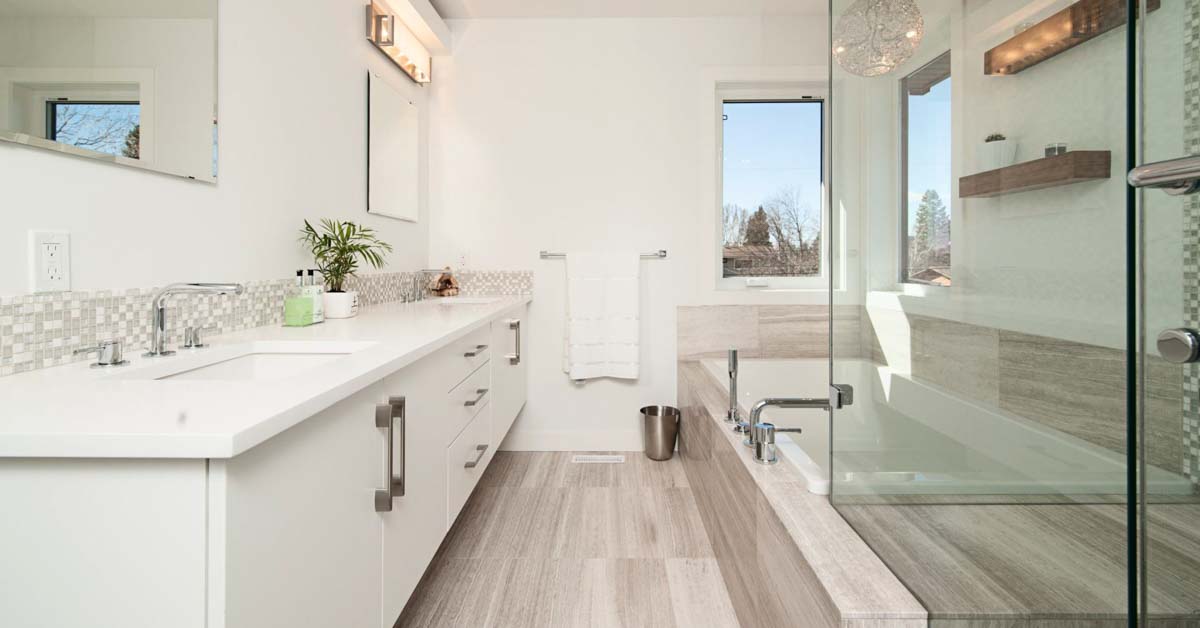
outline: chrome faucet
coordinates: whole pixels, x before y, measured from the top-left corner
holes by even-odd
[[[729,396],[729,407],[725,419],[728,422],[738,424],[740,423],[737,399],[738,397],[738,349],[728,349],[728,356]],[[735,424],[735,432],[738,428]]]
[[[151,339],[147,352],[142,355],[146,357],[157,357],[173,355],[175,351],[166,349],[166,301],[168,297],[174,294],[200,293],[205,294],[241,294],[245,291],[243,284],[229,283],[174,283],[166,286],[155,292],[151,299],[152,316]]]
[[[829,389],[830,396],[826,398],[765,398],[760,400],[753,405],[747,422],[738,425],[746,425],[749,433],[743,444],[756,450],[756,460],[762,436],[768,431],[767,426],[772,434],[771,441],[771,454],[773,458],[773,432],[789,432],[798,430],[775,428],[772,424],[760,422],[761,413],[768,407],[775,407],[797,409],[840,409],[853,403],[853,387],[845,384],[832,384]]]

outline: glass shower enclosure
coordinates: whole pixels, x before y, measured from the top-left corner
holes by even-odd
[[[834,506],[929,611],[931,625],[1192,625],[1200,620],[1200,371],[1188,361],[1200,356],[1200,194],[1186,194],[1191,163],[1180,158],[1200,154],[1200,0],[831,0],[831,137],[829,204],[831,220],[831,381],[855,386],[854,405],[832,411],[828,465]],[[1140,171],[1142,188],[1126,183],[1131,168],[1163,160],[1169,163]]]

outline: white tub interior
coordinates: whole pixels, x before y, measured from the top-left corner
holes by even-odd
[[[829,411],[768,408],[762,416],[779,427],[802,428],[801,434],[779,434],[780,454],[806,477],[810,491],[828,495],[832,476],[833,490],[841,495],[892,494],[1124,494],[1126,483],[1124,455],[1097,446],[1057,430],[997,409],[976,404],[864,360],[842,360],[835,362],[835,381],[854,386],[855,403],[832,414],[836,427],[830,456]],[[739,367],[739,404],[745,414],[756,400],[766,397],[827,397],[830,363],[823,359],[773,360],[741,360]],[[1147,478],[1150,492],[1160,494],[1191,494],[1191,483],[1183,476],[1150,466]],[[706,360],[705,365],[726,387],[728,378],[725,360]]]

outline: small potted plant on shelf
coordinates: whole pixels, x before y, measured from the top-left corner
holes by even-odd
[[[992,133],[986,137],[980,152],[980,170],[993,170],[1011,165],[1015,162],[1017,147],[1017,142],[1008,140],[1002,133]]]
[[[311,249],[315,262],[323,277],[327,290],[323,297],[324,313],[325,318],[348,318],[357,315],[358,297],[356,291],[344,291],[346,279],[355,274],[361,260],[376,268],[384,266],[384,254],[392,251],[391,245],[378,239],[373,229],[348,221],[322,219],[318,230],[306,220],[299,240]]]

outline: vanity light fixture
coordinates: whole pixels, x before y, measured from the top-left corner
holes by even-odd
[[[380,0],[375,0],[366,5],[367,25],[367,38],[373,45],[398,66],[414,81],[422,84],[430,82],[431,62],[431,55],[416,37],[396,16],[387,5]]]

